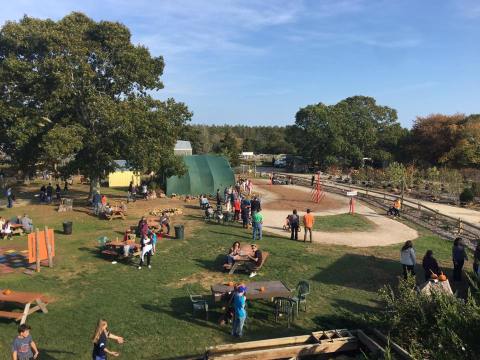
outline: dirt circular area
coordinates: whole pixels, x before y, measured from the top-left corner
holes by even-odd
[[[311,200],[311,189],[294,185],[270,185],[265,181],[255,183],[254,193],[259,195],[261,199],[264,218],[263,229],[268,232],[285,237],[289,237],[290,233],[283,231],[283,226],[286,215],[296,208],[300,216],[304,214],[307,208],[311,209],[314,216],[321,216],[347,213],[349,208],[349,198],[339,195],[325,192],[325,196],[318,205]],[[383,246],[405,242],[407,240],[415,240],[418,236],[417,231],[398,221],[378,213],[358,200],[356,206],[356,212],[364,216],[376,226],[370,231],[351,231],[335,232],[313,231],[313,241],[319,243],[342,245],[357,247]]]

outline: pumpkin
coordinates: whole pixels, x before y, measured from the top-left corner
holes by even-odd
[[[5,295],[9,295],[13,292],[9,289],[6,289],[1,292]]]
[[[438,277],[438,280],[444,282],[442,281],[447,281],[447,279],[446,275],[442,274],[444,273],[442,271],[441,273]]]

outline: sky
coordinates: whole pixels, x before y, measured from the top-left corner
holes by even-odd
[[[162,78],[165,88],[153,95],[160,99],[172,98],[186,103],[193,114],[193,124],[291,125],[299,108],[316,103],[334,104],[348,96],[362,95],[375,97],[378,104],[396,108],[402,126],[410,127],[417,116],[425,116],[432,113],[480,113],[480,0],[472,0],[173,0],[169,1],[123,0],[0,0],[0,25],[9,20],[18,20],[24,15],[57,20],[73,11],[81,11],[96,20],[119,21],[130,28],[133,43],[148,46],[153,56],[164,56],[166,66]]]

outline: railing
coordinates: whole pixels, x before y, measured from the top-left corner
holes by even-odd
[[[480,239],[480,227],[464,220],[450,216],[439,211],[412,200],[393,194],[352,185],[342,185],[326,180],[321,180],[322,189],[328,192],[335,193],[346,197],[346,191],[356,190],[358,199],[378,208],[388,210],[396,199],[402,199],[402,208],[401,213],[403,217],[417,224],[427,228],[433,232],[447,239],[452,240],[458,237],[462,237],[466,245],[473,250]],[[275,176],[290,180],[291,179],[294,184],[307,187],[312,188],[311,179],[282,173],[275,173]]]

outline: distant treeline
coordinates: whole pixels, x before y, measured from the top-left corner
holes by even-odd
[[[224,147],[229,145],[224,143],[226,136],[229,143],[233,141],[240,151],[251,151],[257,154],[290,154],[295,152],[295,147],[287,135],[287,127],[273,126],[215,125],[188,125],[185,130],[184,137],[191,141],[194,153],[205,153],[212,152],[221,153]]]
[[[396,110],[387,106],[378,105],[373,97],[353,96],[332,105],[321,103],[309,105],[300,109],[295,116],[295,124],[286,127],[272,126],[228,126],[186,125],[183,136],[191,141],[195,152],[200,153],[214,152],[226,155],[233,164],[237,164],[239,151],[252,151],[256,153],[275,154],[292,154],[301,155],[311,165],[322,168],[333,166],[342,168],[359,167],[363,164],[377,168],[384,167],[393,162],[416,165],[421,168],[444,166],[452,168],[467,168],[480,169],[480,115],[476,114],[471,115],[459,114],[450,115],[434,114],[424,117],[417,117],[411,129],[403,128],[399,123]]]

